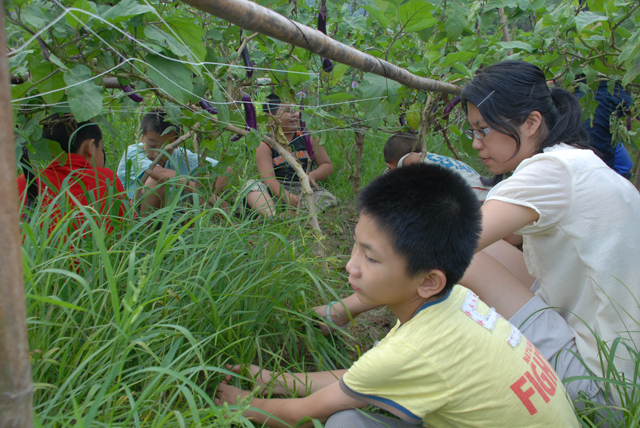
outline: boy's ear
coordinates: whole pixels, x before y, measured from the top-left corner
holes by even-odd
[[[421,298],[428,299],[440,293],[444,288],[446,286],[447,280],[445,273],[442,271],[437,269],[433,269],[424,274],[422,283],[418,286],[418,294]]]
[[[389,170],[393,170],[397,168],[397,162],[386,162],[386,164],[389,169]]]

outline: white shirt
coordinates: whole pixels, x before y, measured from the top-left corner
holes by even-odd
[[[565,144],[558,144],[522,162],[510,178],[498,184],[490,191],[487,200],[497,200],[534,209],[540,216],[539,220],[516,231],[523,236],[524,257],[529,272],[539,280],[540,288],[536,293],[551,307],[563,308],[558,311],[576,333],[576,345],[588,368],[600,376],[601,372],[596,340],[589,327],[610,345],[615,338],[622,336],[633,349],[640,347],[640,312],[638,301],[640,297],[640,195],[630,182],[617,174],[599,159],[592,151],[579,149]],[[633,363],[619,345],[615,367],[633,379]]]

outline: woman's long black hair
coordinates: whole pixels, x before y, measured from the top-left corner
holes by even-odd
[[[538,144],[537,151],[541,152],[545,148],[562,143],[581,148],[590,148],[588,134],[582,126],[582,110],[576,97],[564,89],[548,87],[544,73],[536,66],[523,61],[504,61],[488,67],[475,76],[473,80],[463,87],[460,95],[466,112],[468,102],[474,104],[479,110],[484,120],[496,131],[514,138],[516,142],[516,150],[513,157],[520,151],[521,143],[517,128],[524,123],[532,111],[538,111],[543,119],[543,138]]]

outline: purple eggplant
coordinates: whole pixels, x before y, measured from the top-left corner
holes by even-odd
[[[460,103],[461,99],[459,96],[455,96],[451,102],[445,107],[444,112],[444,117],[446,117],[450,114],[452,110],[456,105]]]
[[[124,85],[120,84],[120,85],[122,89],[128,96],[131,99],[135,102],[140,103],[143,101],[143,97],[139,94],[132,91],[135,91],[128,85]]]
[[[406,122],[405,113],[402,113],[399,118],[399,122],[401,126],[405,126],[406,124]]]
[[[321,1],[320,10],[318,16],[317,27],[319,31],[326,35],[326,27],[327,11],[326,4],[324,0]]]
[[[319,31],[326,35],[326,25],[328,13],[327,10],[325,0],[321,0],[320,10],[318,16],[317,27]],[[325,58],[321,58],[322,62],[322,68],[324,72],[329,73],[333,70],[334,66],[332,60]]]
[[[631,131],[631,117],[629,116],[627,116],[626,121],[626,125],[627,131]]]
[[[299,123],[300,131],[302,132],[306,147],[310,157],[312,161],[316,158],[314,153],[312,144],[311,144],[309,132],[307,131],[305,122],[302,119],[302,113],[304,110],[304,99],[306,98],[306,94],[303,92],[301,92],[296,95],[301,98],[300,105],[300,110]]]
[[[257,117],[256,113],[255,108],[251,99],[250,95],[244,93],[242,97],[242,102],[244,106],[245,114],[245,128],[248,132],[252,129],[258,129],[257,122]],[[229,141],[235,142],[239,140],[243,135],[238,134]]]
[[[246,46],[242,50],[241,54],[246,70],[246,77],[247,79],[251,79],[253,75],[255,63],[250,59],[249,52]]]
[[[208,112],[213,115],[217,115],[218,114],[218,110],[212,106],[209,102],[204,99],[200,99],[199,104],[202,108]]]
[[[333,70],[334,66],[332,60],[326,58],[322,58],[322,68],[324,72],[329,73]]]

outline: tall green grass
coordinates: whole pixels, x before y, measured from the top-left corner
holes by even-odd
[[[39,425],[48,427],[89,426],[223,426],[231,424],[223,410],[214,406],[211,396],[225,372],[224,364],[259,362],[265,366],[301,370],[323,370],[349,365],[339,339],[326,340],[312,324],[310,307],[328,298],[334,287],[345,279],[333,269],[322,271],[319,262],[337,263],[335,259],[317,260],[310,249],[311,233],[296,222],[269,223],[233,218],[218,209],[204,211],[180,207],[176,197],[168,207],[145,219],[134,218],[112,223],[116,230],[107,236],[102,220],[89,208],[83,209],[84,223],[80,231],[68,233],[77,210],[64,217],[49,234],[52,212],[40,204],[29,221],[22,224],[24,235],[23,252],[31,360],[36,391],[34,405]]]

